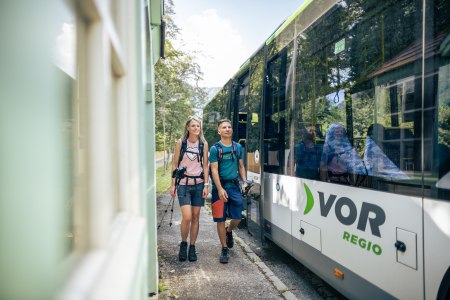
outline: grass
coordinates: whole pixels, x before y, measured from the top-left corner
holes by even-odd
[[[168,289],[164,284],[160,283],[158,285],[158,289],[159,293],[166,291]]]
[[[156,190],[157,194],[159,194],[166,191],[170,188],[171,184],[171,168],[169,167],[168,171],[167,169],[164,176],[164,166],[160,166],[156,171]]]

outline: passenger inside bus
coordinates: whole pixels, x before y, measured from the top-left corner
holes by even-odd
[[[439,143],[437,149],[437,150],[435,155],[439,162],[440,163],[437,168],[438,170],[438,176],[439,180],[437,181],[435,186],[442,189],[450,189],[450,148],[446,145],[443,143]]]
[[[401,171],[399,167],[388,157],[384,151],[383,140],[384,142],[384,135],[385,129],[383,125],[375,123],[370,125],[367,131],[366,142],[364,154],[364,160],[365,166],[367,170],[367,174],[370,176],[389,178],[404,179],[410,179],[405,173]]]
[[[301,129],[300,134],[300,142],[295,145],[294,149],[295,171],[295,176],[303,178],[311,179],[315,180],[319,179],[319,168],[322,150],[320,146],[316,144],[316,130],[314,126],[309,126],[309,127]]]
[[[354,185],[358,185],[367,174],[364,164],[362,160],[352,145],[349,140],[344,126],[338,123],[332,123],[328,128],[326,132],[322,155],[320,165],[320,179],[324,181],[343,184]]]

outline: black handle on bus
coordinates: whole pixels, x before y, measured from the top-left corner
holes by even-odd
[[[403,252],[407,251],[406,250],[406,245],[402,242],[397,240],[395,244],[395,248],[396,247],[398,251]]]
[[[303,236],[305,233],[305,232],[303,228],[300,228],[300,232]]]

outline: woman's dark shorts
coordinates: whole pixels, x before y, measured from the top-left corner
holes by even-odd
[[[240,189],[236,186],[235,186],[225,188],[228,196],[228,201],[226,202],[220,200],[217,189],[215,188],[212,189],[212,198],[211,202],[213,217],[214,222],[224,222],[227,216],[233,220],[238,219],[238,220],[242,219],[243,203],[242,197]]]
[[[205,201],[203,197],[202,196],[204,185],[204,183],[198,183],[200,184],[192,185],[179,185],[177,191],[180,206],[187,205],[195,206],[200,207],[204,206]]]

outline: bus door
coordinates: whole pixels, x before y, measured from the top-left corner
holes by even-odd
[[[247,124],[248,98],[249,90],[249,72],[245,71],[242,75],[235,80],[234,97],[233,103],[235,111],[233,122],[233,139],[239,143],[242,147],[242,150],[244,165],[247,169],[246,142]],[[246,214],[247,208],[247,201],[244,201],[244,211]]]
[[[235,122],[233,127],[235,128],[234,133],[235,138],[242,147],[242,151],[245,169],[247,169],[247,122],[248,100],[248,95],[250,79],[249,78],[249,73],[247,70],[242,76],[238,78],[237,82],[236,95],[237,114],[235,114]],[[245,218],[248,219],[248,206],[249,198],[244,199],[244,206]]]
[[[248,105],[249,83],[249,75],[248,70],[245,74],[238,78],[236,83],[235,98],[234,104],[237,109],[234,115],[233,126],[234,134],[233,138],[241,145],[243,149],[243,153],[246,153],[246,137],[247,117]],[[244,154],[244,165],[247,166],[247,160]]]
[[[292,120],[292,94],[293,88],[292,73],[294,69],[294,62],[293,58],[294,48],[292,42],[282,50],[274,55],[268,60],[266,68],[264,92],[264,154],[263,167],[264,231],[265,235],[290,254],[292,250],[292,224],[291,205],[296,198],[295,181],[289,174],[287,163],[290,151],[291,137],[290,129]]]
[[[247,131],[246,148],[246,161],[247,179],[253,183],[253,185],[248,194],[246,216],[248,233],[263,240],[263,232],[261,228],[263,221],[263,204],[261,201],[261,166],[260,162],[261,154],[261,143],[262,121],[260,117],[262,98],[262,91],[264,55],[264,50],[262,49],[250,60],[250,73],[248,79],[247,121],[246,126]]]

